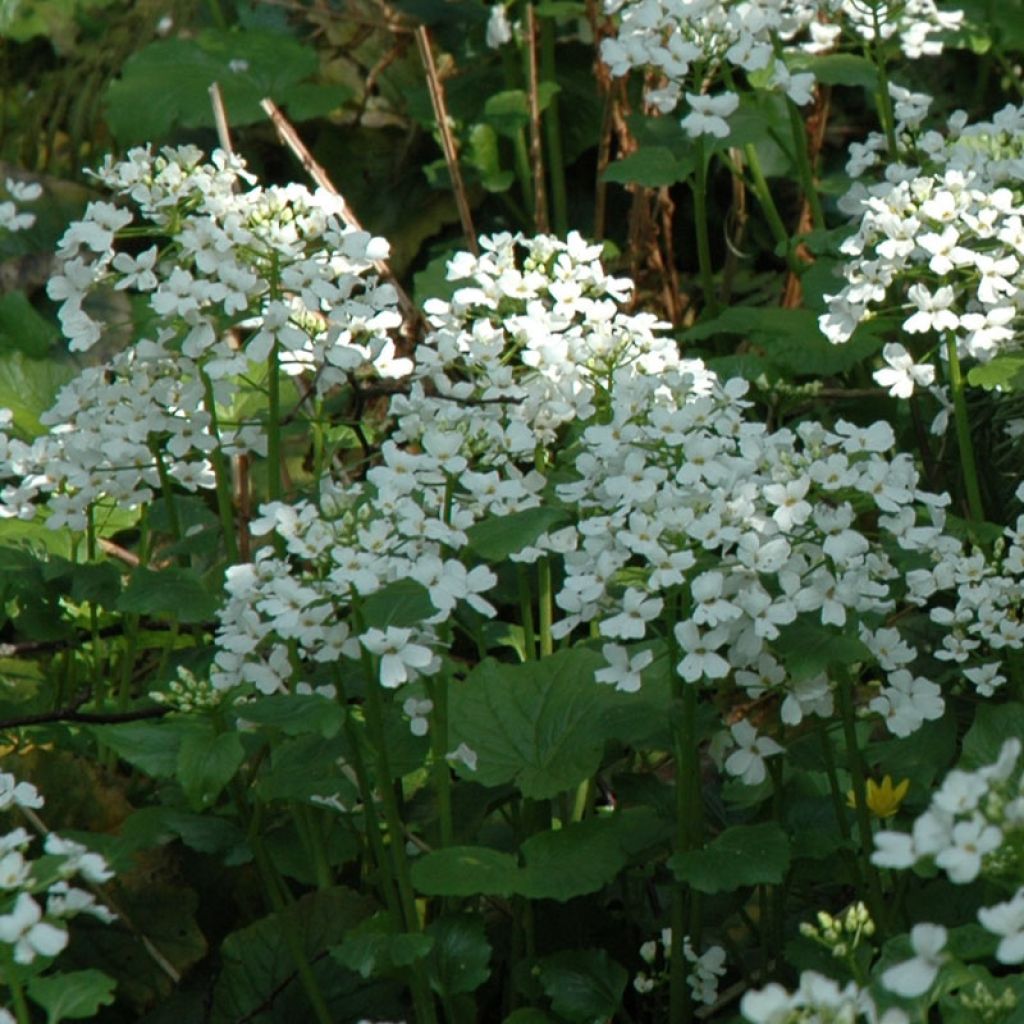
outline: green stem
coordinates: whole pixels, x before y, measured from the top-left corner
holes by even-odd
[[[89,601],[89,620],[91,639],[93,691],[94,700],[97,708],[101,708],[106,700],[106,673],[103,667],[103,643],[99,628],[99,611],[95,601]],[[97,555],[97,547],[94,514],[94,507],[91,503],[87,508],[86,535],[87,561],[91,563],[95,562]]]
[[[564,238],[568,231],[568,213],[567,192],[558,95],[551,98],[544,117],[552,209],[553,229],[558,236]],[[540,77],[543,82],[557,83],[554,20],[545,16],[538,19],[540,34]]]
[[[264,891],[273,910],[296,970],[298,977],[318,1024],[333,1024],[334,1019],[327,1005],[306,953],[301,939],[296,929],[287,892],[270,858],[259,832],[260,807],[251,808],[246,798],[245,791],[236,778],[229,788],[242,821],[248,819],[247,837]]]
[[[524,129],[519,129],[513,137],[514,160],[523,203],[526,210],[530,211],[534,210],[534,193],[527,140]]]
[[[516,565],[521,615],[524,638],[524,644],[526,660],[533,660],[537,657],[536,638],[535,632],[531,589],[528,570],[521,562]]]
[[[696,684],[685,683],[675,670],[680,653],[674,631],[671,627],[668,631],[670,684],[674,703],[679,710],[679,716],[673,716],[673,735],[676,766],[676,851],[681,852],[696,849],[702,843],[703,819],[699,782],[699,759],[696,722],[698,701]],[[669,1024],[689,1024],[693,1019],[693,1005],[687,978],[687,963],[683,949],[684,938],[688,933],[688,925],[699,911],[694,902],[696,895],[678,884],[674,887],[671,916],[672,940],[669,962],[670,980]],[[682,615],[677,598],[674,619],[680,622]]]
[[[203,384],[206,409],[210,418],[210,426],[211,432],[217,443],[209,456],[215,474],[217,503],[227,558],[231,564],[239,562],[239,551],[235,530],[231,470],[221,446],[220,431],[213,384],[205,370],[200,370],[200,376]]]
[[[787,97],[787,108],[795,149],[797,167],[801,180],[803,193],[810,209],[814,228],[820,230],[825,228],[825,220],[823,210],[815,182],[810,157],[806,126],[795,103]]]
[[[351,764],[355,773],[361,799],[363,803],[367,839],[377,871],[379,886],[396,930],[401,927],[402,913],[394,878],[375,814],[375,801],[365,761],[362,754],[361,742],[352,718],[352,710],[347,701],[340,667],[335,664],[334,677],[339,702],[345,712],[344,728],[350,751]]]
[[[10,991],[17,1024],[31,1024],[32,1016],[26,1000],[21,982],[17,975],[17,970],[12,961],[12,954],[8,950],[7,957],[7,968],[4,972],[4,979]]]
[[[879,875],[869,858],[873,840],[867,798],[866,774],[857,738],[853,694],[854,683],[846,668],[837,670],[838,680],[837,692],[845,739],[848,768],[852,779],[857,823],[860,841],[859,858],[862,877],[866,878],[868,900],[873,918],[881,933],[886,931],[885,923],[887,919]]]
[[[281,423],[279,357],[278,344],[275,340],[268,357],[267,367],[268,371],[268,419],[267,442],[267,482],[268,498],[271,502],[280,500],[282,491],[281,482],[281,456],[280,433]]]
[[[696,168],[693,181],[694,216],[699,274],[706,315],[712,317],[717,314],[718,305],[714,282],[710,245],[708,215],[707,182],[708,163],[702,135],[695,140],[696,160]]]
[[[539,634],[540,656],[547,656],[553,653],[553,638],[552,634],[553,614],[553,595],[551,562],[549,556],[544,556],[538,562],[538,590]]]
[[[427,691],[433,706],[431,713],[431,730],[432,768],[437,800],[441,843],[442,847],[452,846],[454,839],[451,774],[446,758],[448,747],[448,689],[450,680],[447,674],[443,673],[439,677],[427,680]]]
[[[791,270],[798,272],[804,269],[792,250],[791,238],[775,203],[754,144],[747,144],[744,148],[744,156],[752,178],[752,187],[767,220],[770,231],[778,249],[782,251]]]
[[[895,118],[889,88],[889,81],[878,7],[874,5],[872,9],[874,36],[874,44],[871,48],[878,75],[878,86],[875,97],[877,110],[887,142],[890,161],[898,160],[898,143],[895,131]]]
[[[422,927],[417,909],[401,819],[395,792],[383,721],[383,704],[379,679],[373,659],[367,654],[363,654],[367,683],[364,707],[369,734],[376,761],[376,780],[383,807],[405,931],[410,934],[421,932]],[[415,1017],[417,1024],[436,1024],[436,1011],[422,963],[418,962],[413,968],[410,989],[416,1008]]]
[[[973,445],[967,411],[965,395],[965,386],[956,346],[956,340],[953,334],[947,333],[945,340],[948,360],[950,385],[954,406],[954,416],[963,477],[967,499],[970,519],[974,523],[984,522],[985,516],[978,479]]]

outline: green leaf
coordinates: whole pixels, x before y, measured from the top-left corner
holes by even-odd
[[[796,72],[808,71],[814,74],[817,81],[823,84],[859,87],[874,91],[878,84],[878,73],[874,63],[865,57],[848,53],[837,53],[818,55],[797,53],[790,56],[787,62],[791,71]]]
[[[496,896],[520,895],[532,899],[551,899],[563,902],[599,890],[614,879],[630,856],[665,838],[663,824],[650,808],[633,808],[600,816],[532,836],[521,847],[522,867],[511,854],[485,847],[450,847],[425,854],[413,863],[412,876],[417,889],[426,895],[451,896],[489,895]]]
[[[217,610],[219,602],[206,588],[195,571],[191,569],[172,567],[157,571],[140,566],[134,570],[127,586],[116,603],[117,610],[144,615],[168,616],[182,623],[200,623],[212,619]]]
[[[515,181],[514,171],[502,169],[497,134],[489,124],[478,123],[472,126],[469,135],[469,144],[464,155],[465,164],[476,170],[481,184],[488,192],[498,193],[507,191]]]
[[[11,410],[15,430],[24,437],[33,438],[45,432],[38,418],[53,406],[60,389],[75,376],[74,368],[51,359],[33,360],[18,350],[0,355],[0,407]]]
[[[433,950],[429,966],[431,985],[443,998],[473,992],[488,980],[490,972],[491,945],[487,938],[484,922],[480,917],[463,914],[444,916],[432,921],[426,932],[433,941]]]
[[[87,1019],[95,1017],[100,1007],[111,1005],[114,1001],[115,980],[98,970],[90,969],[81,971],[63,972],[48,977],[36,976],[28,982],[28,992],[33,1001],[44,1008],[47,1013],[47,1024],[54,1024],[67,1019]]]
[[[670,858],[668,864],[679,880],[704,893],[731,892],[743,887],[761,884],[779,884],[784,880],[790,858],[790,847],[787,835],[777,823],[771,822],[755,825],[741,825],[728,828],[702,849],[677,853]]]
[[[981,702],[977,706],[973,723],[963,739],[961,766],[966,770],[974,770],[982,766],[995,763],[1006,740],[1024,736],[1024,704],[1017,702],[994,704]]]
[[[325,89],[300,83],[318,71],[317,52],[291,37],[267,30],[223,31],[208,29],[191,39],[175,38],[153,42],[126,60],[121,77],[110,84],[106,93],[107,122],[122,146],[166,138],[175,127],[213,127],[214,121],[208,90],[213,82],[219,83],[231,125],[248,125],[266,120],[259,101],[267,96],[282,106],[295,100],[294,118],[333,109],[345,96],[336,86]]]
[[[164,719],[152,722],[91,726],[90,730],[99,742],[111,749],[123,760],[155,778],[171,778],[176,774],[179,752],[185,735],[190,729],[189,723],[181,720]]]
[[[435,615],[437,610],[430,599],[428,589],[411,578],[392,582],[369,596],[363,602],[360,609],[365,627],[384,629],[389,626],[402,627],[413,627]]]
[[[988,390],[997,389],[1005,392],[1020,390],[1024,385],[1024,353],[1011,353],[996,356],[989,362],[972,367],[967,374],[968,384]]]
[[[521,850],[526,865],[517,884],[519,893],[531,899],[552,899],[564,901],[599,890],[614,879],[626,862],[626,855],[613,823],[620,815],[607,818],[595,818],[532,836],[523,843]]]
[[[319,735],[308,733],[295,738],[274,742],[269,758],[262,762],[256,784],[256,794],[263,800],[307,800],[313,796],[329,797],[337,795],[343,804],[351,806],[357,802],[358,794],[353,784],[338,768],[338,761],[350,753],[340,739],[325,740]]]
[[[829,376],[843,372],[858,364],[880,348],[884,341],[875,323],[864,324],[845,345],[832,345],[819,331],[816,313],[806,309],[733,306],[711,321],[703,321],[686,331],[681,338],[685,341],[712,339],[725,335],[739,335],[762,347],[767,358],[794,376]]]
[[[75,566],[71,574],[71,584],[70,591],[72,599],[78,602],[91,602],[105,608],[113,608],[121,591],[121,573],[108,561],[98,563],[84,563]]]
[[[179,749],[176,774],[181,786],[194,809],[199,810],[212,805],[222,790],[235,774],[245,758],[245,752],[238,734],[233,731],[216,734],[212,721],[195,722],[195,727],[186,734]]]
[[[773,646],[784,662],[792,682],[799,682],[825,672],[829,666],[837,663],[847,665],[854,662],[871,660],[871,653],[858,637],[821,624],[817,615],[813,613],[799,615],[795,622],[780,628],[780,634]]]
[[[503,561],[513,554],[534,543],[542,534],[567,523],[569,515],[561,509],[540,506],[505,516],[484,519],[475,524],[466,531],[470,550],[484,560],[494,562]]]
[[[290,737],[314,732],[327,739],[337,735],[344,720],[344,713],[336,702],[318,694],[274,694],[246,703],[239,708],[238,716],[241,721],[277,728]]]
[[[464,742],[478,754],[477,767],[471,778],[491,787],[513,781],[527,798],[546,799],[577,785],[597,770],[604,745],[602,710],[618,703],[622,695],[593,681],[595,672],[604,664],[602,657],[595,652],[577,647],[537,661],[511,665],[487,659],[478,665],[464,681],[453,684],[450,696],[451,747]]]
[[[0,352],[16,350],[31,358],[45,358],[61,334],[56,326],[36,311],[23,292],[17,291],[0,296]]]
[[[566,950],[545,958],[539,962],[539,978],[555,1012],[575,1024],[588,1024],[595,1020],[611,1019],[618,1009],[628,980],[628,973],[620,964],[610,958],[605,950],[597,949]]]
[[[530,117],[529,101],[526,92],[522,90],[507,90],[490,96],[484,106],[484,118],[499,134],[513,138],[528,125]],[[555,95],[561,90],[555,82],[544,81],[539,84],[538,95],[538,105],[541,112],[546,109]]]
[[[210,814],[195,814],[164,806],[154,806],[140,809],[129,816],[122,825],[120,839],[124,844],[134,850],[147,849],[163,845],[178,838],[189,848],[205,853],[220,853],[237,846],[245,841],[244,833],[237,824],[226,818],[216,817]]]
[[[411,870],[413,883],[419,891],[427,895],[450,896],[454,897],[484,895],[507,897],[518,893],[519,867],[515,856],[491,848],[476,846],[450,846],[426,854],[413,862]]]
[[[635,184],[651,188],[671,185],[686,180],[695,170],[695,161],[691,158],[678,158],[670,148],[659,146],[645,146],[607,166],[601,180],[626,184]]]
[[[351,999],[358,976],[343,977],[334,959],[322,953],[341,944],[348,933],[376,909],[370,898],[343,886],[306,894],[282,912],[269,915],[225,938],[220,951],[221,968],[216,980],[210,1024],[230,1024],[246,1018],[275,1024],[308,1020],[309,1004],[302,985],[295,983],[295,959],[288,942],[296,939],[336,1020],[352,1020]],[[357,1012],[355,1019],[367,1015]]]
[[[522,1008],[515,1011],[504,1020],[503,1024],[555,1024],[554,1018],[541,1011],[534,1008]]]
[[[362,922],[349,932],[339,946],[331,950],[331,957],[344,966],[366,978],[388,974],[396,968],[405,968],[429,955],[435,943],[430,935],[397,932],[386,914],[378,914]]]

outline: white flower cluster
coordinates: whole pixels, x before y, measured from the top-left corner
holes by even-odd
[[[1015,738],[1004,742],[997,761],[973,771],[957,769],[950,772],[932,798],[928,809],[917,818],[910,833],[883,831],[877,833],[872,861],[879,867],[908,868],[924,860],[931,861],[956,884],[969,884],[981,875],[1021,877],[1024,846],[1024,780],[1020,767],[1021,741]],[[1024,945],[1022,941],[1020,958],[1024,961]]]
[[[26,854],[34,838],[21,826],[0,837],[0,937],[0,941],[12,947],[15,963],[30,964],[38,957],[56,957],[66,946],[69,940],[65,921],[83,912],[108,924],[115,916],[90,893],[71,884],[76,875],[92,884],[101,884],[113,877],[104,859],[80,844],[51,832],[44,839],[45,859],[33,860]],[[2,773],[0,777],[0,811],[18,807],[34,810],[43,806],[44,801],[32,784],[17,781],[13,775]],[[44,895],[45,906],[37,898]]]
[[[710,1007],[718,998],[718,981],[725,973],[726,952],[723,948],[716,945],[709,947],[698,956],[688,935],[683,937],[683,954],[690,967],[687,979],[694,1000]],[[641,971],[633,979],[633,988],[642,995],[648,994],[660,985],[667,983],[669,976],[668,962],[671,954],[672,942],[672,929],[666,928],[660,932],[660,940],[651,940],[644,943],[639,950],[640,956],[650,969],[650,973]]]
[[[678,673],[687,683],[732,679],[753,699],[777,695],[783,722],[795,726],[806,716],[833,713],[832,683],[824,673],[791,683],[776,643],[798,618],[843,631],[859,621],[859,636],[887,681],[873,706],[895,735],[907,735],[944,709],[938,686],[912,671],[919,651],[885,620],[905,598],[903,575],[888,552],[901,549],[927,557],[940,538],[945,500],[922,491],[910,456],[887,457],[895,438],[885,422],[864,429],[841,420],[832,431],[813,421],[775,432],[745,418],[745,381],[720,384],[704,373],[679,371],[616,380],[607,414],[583,427],[572,458],[576,479],[556,485],[557,496],[573,511],[576,524],[557,533],[557,549],[564,552],[565,578],[555,602],[565,614],[552,630],[560,638],[582,624],[596,623],[609,665],[600,678],[628,691],[639,688],[644,654],[621,644],[658,636],[657,622],[682,588],[683,603],[672,611]],[[728,769],[752,782],[763,778],[763,756],[778,752],[748,726],[735,725],[733,739],[743,753],[730,758]],[[877,535],[858,528],[858,515],[871,507],[878,512]]]
[[[955,336],[959,355],[986,362],[999,352],[1018,347],[1016,338],[1024,299],[1024,269],[1020,257],[1024,241],[1024,107],[1007,106],[988,122],[969,124],[963,111],[950,116],[945,134],[922,128],[931,98],[893,88],[903,162],[886,163],[884,180],[868,186],[858,183],[840,205],[859,219],[857,230],[841,244],[841,251],[851,259],[843,265],[844,288],[828,298],[829,308],[819,321],[822,332],[835,344],[847,341],[860,321],[879,313],[899,312],[905,334],[927,336],[927,348],[946,335]],[[934,367],[917,364],[904,347],[892,345],[884,355],[890,368],[878,372],[875,379],[901,398],[934,381]],[[864,146],[854,146],[849,172],[857,176],[878,161],[887,146],[883,137],[874,134]]]
[[[483,257],[458,256],[449,268],[452,279],[473,279],[448,302],[427,305],[433,330],[419,347],[408,395],[395,395],[390,406],[398,427],[364,482],[344,487],[324,481],[319,504],[267,505],[251,527],[255,536],[275,531],[289,556],[281,558],[269,546],[258,551],[252,564],[232,567],[228,572],[213,682],[221,690],[246,682],[267,693],[290,689],[293,670],[287,647],[291,643],[313,664],[366,654],[376,657],[382,685],[395,688],[436,667],[437,630],[461,604],[487,617],[495,611],[483,596],[498,580],[486,565],[469,568],[448,553],[467,544],[466,529],[478,521],[537,507],[545,479],[538,471],[520,469],[568,423],[592,415],[617,364],[656,374],[679,358],[672,341],[654,333],[657,322],[651,315],[628,317],[618,309],[631,285],[605,274],[599,262],[600,249],[572,234],[567,242],[505,235],[482,240]],[[392,581],[414,579],[426,588],[437,613],[417,628],[391,626],[353,634],[338,608],[348,608]],[[423,728],[418,704],[409,714],[415,728]]]
[[[967,884],[982,876],[1018,887],[1010,900],[978,909],[978,920],[985,929],[1000,938],[995,957],[1001,964],[1024,964],[1024,877],[1024,772],[1021,764],[1022,740],[1012,738],[1004,742],[997,760],[974,771],[955,769],[946,776],[926,811],[915,820],[910,834],[885,830],[876,834],[872,861],[879,866],[900,869],[909,868],[922,861],[932,862],[956,884]],[[920,925],[914,930],[931,928],[913,943],[919,961],[925,959],[927,951],[936,966],[946,937],[932,925]],[[918,976],[924,975],[918,964]]]
[[[940,12],[933,0],[865,4],[857,0],[689,0],[684,4],[661,0],[606,0],[606,10],[620,15],[618,36],[602,40],[601,57],[615,77],[625,75],[633,68],[652,68],[662,83],[647,92],[647,101],[663,113],[674,111],[684,97],[689,111],[681,124],[691,137],[709,134],[723,139],[730,132],[725,119],[737,109],[739,98],[734,89],[715,96],[704,95],[704,84],[721,76],[730,83],[735,70],[751,76],[758,86],[783,93],[799,106],[811,102],[815,78],[810,72],[793,72],[784,58],[787,52],[821,53],[835,48],[845,30],[858,41],[898,37],[904,55],[910,59],[941,52],[942,44],[934,35],[960,25],[962,12]]]
[[[0,202],[0,233],[4,232],[15,233],[26,230],[34,225],[36,216],[32,213],[20,210],[16,204],[23,202],[32,202],[40,198],[43,189],[40,184],[32,182],[21,182],[8,178],[5,182],[5,189],[11,199]]]
[[[1014,526],[1006,527],[990,553],[955,543],[948,537],[937,538],[932,550],[932,566],[907,571],[908,601],[923,606],[931,602],[930,619],[944,630],[940,646],[933,654],[937,659],[959,667],[980,697],[989,697],[1005,684],[1004,659],[1024,646],[1024,517],[1019,516]],[[1016,492],[1017,499],[1024,502],[1024,484]]]
[[[62,303],[60,317],[73,350],[87,350],[99,339],[103,326],[86,312],[83,300],[99,285],[144,293],[155,316],[174,330],[183,355],[200,361],[213,380],[239,371],[239,349],[233,346],[230,331],[239,331],[243,372],[247,361],[263,362],[275,347],[291,372],[317,371],[319,388],[327,388],[344,380],[346,374],[373,364],[380,373],[392,369],[394,347],[386,332],[400,324],[394,289],[369,273],[373,261],[388,256],[387,242],[344,225],[341,199],[321,189],[313,193],[299,185],[241,188],[253,180],[238,157],[217,151],[209,164],[201,163],[202,153],[192,146],[153,152],[135,148],[120,162],[108,161],[95,177],[126,204],[90,203],[82,220],[71,225],[58,247],[64,272],[50,280],[49,295]],[[127,238],[154,238],[151,248],[125,244]]]
[[[798,989],[791,993],[775,982],[762,989],[748,991],[743,997],[740,1008],[744,1018],[752,1024],[808,1024],[812,1022],[852,1024],[863,1021],[867,1024],[908,1024],[909,1019],[903,1011],[892,1007],[883,1014],[879,1014],[874,998],[868,990],[851,981],[842,987],[832,979],[813,971],[805,971],[801,974]]]
[[[372,654],[383,686],[398,687],[435,667],[439,627],[461,604],[486,616],[494,611],[483,595],[497,580],[487,566],[468,567],[457,557],[473,524],[556,502],[568,523],[510,554],[514,562],[559,556],[566,571],[554,602],[563,614],[551,631],[559,639],[586,625],[608,641],[598,680],[635,691],[652,653],[636,644],[661,633],[659,623],[670,604],[679,675],[690,684],[731,678],[752,698],[777,697],[786,724],[833,712],[832,681],[823,673],[790,684],[776,641],[799,616],[819,627],[858,631],[885,683],[872,706],[895,735],[906,735],[944,710],[938,686],[913,671],[919,651],[885,620],[904,600],[903,574],[889,552],[927,559],[939,545],[945,500],[923,492],[909,455],[888,456],[895,440],[889,425],[815,424],[774,432],[745,418],[744,381],[722,384],[697,361],[684,361],[651,316],[625,316],[618,307],[629,283],[609,278],[600,267],[598,250],[572,235],[567,242],[502,236],[484,241],[482,257],[456,256],[450,276],[466,283],[449,302],[429,306],[433,330],[420,349],[408,394],[395,395],[390,406],[398,428],[362,484],[323,484],[320,503],[266,506],[253,533],[276,533],[287,554],[265,546],[251,563],[229,569],[212,683],[222,690],[245,682],[266,693],[294,688],[294,649],[311,665]],[[353,630],[346,611],[389,582],[417,579],[429,593],[437,614],[416,626]],[[730,769],[751,782],[764,777],[763,756],[777,751],[763,739],[742,733]],[[870,535],[857,526],[860,513],[877,518]]]
[[[263,427],[255,423],[222,423],[214,430],[210,398],[227,407],[237,391],[237,380],[274,352],[286,373],[311,373],[320,393],[358,373],[394,375],[407,371],[409,362],[397,359],[387,331],[400,323],[394,289],[369,272],[373,262],[387,254],[387,243],[344,225],[339,198],[297,186],[240,189],[249,178],[238,159],[218,153],[205,165],[198,150],[186,147],[162,150],[134,149],[122,163],[107,163],[97,176],[125,205],[94,201],[60,240],[61,272],[50,279],[48,293],[61,303],[60,319],[73,351],[90,349],[106,328],[89,313],[88,297],[103,288],[144,295],[153,316],[152,335],[70,382],[43,421],[51,430],[30,445],[0,434],[0,475],[10,481],[0,492],[0,516],[34,517],[36,498],[49,494],[50,526],[84,529],[88,507],[104,497],[131,508],[151,500],[161,472],[190,490],[214,485],[209,454],[267,450]],[[140,238],[154,241],[141,252]]]

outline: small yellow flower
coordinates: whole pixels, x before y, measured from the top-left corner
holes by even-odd
[[[866,798],[868,808],[872,814],[882,819],[890,817],[896,814],[909,789],[910,779],[904,779],[894,787],[890,776],[886,774],[880,784],[869,778],[866,783],[867,793]],[[856,808],[855,793],[851,789],[847,794],[849,807]]]

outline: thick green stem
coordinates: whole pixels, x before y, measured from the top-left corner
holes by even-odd
[[[859,861],[861,873],[867,882],[868,900],[873,918],[880,931],[884,932],[887,919],[879,875],[869,858],[873,842],[867,797],[866,773],[857,738],[853,691],[855,683],[846,669],[837,669],[838,681],[837,692],[844,733],[848,768],[852,779],[856,816],[860,841]]]
[[[520,606],[526,660],[534,660],[537,656],[536,638],[534,626],[533,604],[528,570],[526,566],[520,563],[516,565],[517,572]]]
[[[744,148],[744,156],[751,175],[753,190],[764,213],[770,230],[777,247],[783,252],[788,265],[796,273],[804,269],[793,251],[791,238],[775,203],[754,144],[747,144]]]
[[[553,230],[560,237],[565,237],[568,231],[568,204],[558,95],[552,97],[544,114],[544,122],[549,172]],[[557,83],[555,46],[555,27],[553,19],[541,16],[538,20],[540,32],[540,69],[542,82]]]
[[[898,160],[898,143],[895,130],[895,118],[889,88],[887,65],[884,52],[884,43],[878,7],[874,6],[872,10],[874,34],[874,45],[870,48],[878,73],[878,87],[876,93],[876,108],[886,137],[890,161]]]
[[[985,519],[966,404],[964,381],[958,356],[955,337],[950,333],[945,338],[948,361],[950,386],[954,407],[954,416],[963,478],[968,505],[970,520],[975,523],[981,523]]]
[[[103,663],[103,642],[99,627],[99,609],[94,601],[89,601],[89,620],[91,640],[93,693],[96,707],[101,709],[106,699],[106,674]],[[87,560],[91,563],[95,562],[97,555],[97,547],[94,514],[94,507],[91,503],[87,509],[86,536]]]
[[[368,654],[364,658],[367,680],[364,706],[369,734],[376,762],[376,782],[384,812],[395,878],[397,885],[405,931],[409,933],[422,932],[422,926],[417,909],[401,818],[395,792],[383,721],[383,701],[375,665]],[[436,1024],[436,1012],[433,999],[422,963],[413,966],[410,988],[416,1009],[415,1018],[417,1024]]]
[[[205,402],[210,421],[210,430],[217,443],[210,455],[210,460],[214,470],[216,485],[216,497],[226,553],[229,562],[233,564],[239,562],[239,552],[235,529],[231,471],[229,463],[221,447],[220,432],[213,385],[207,373],[201,370],[200,374],[204,389]]]
[[[699,754],[697,744],[697,716],[698,696],[696,684],[684,682],[675,670],[680,654],[674,631],[668,630],[670,683],[676,712],[673,716],[673,735],[676,766],[676,852],[682,852],[698,848],[702,844],[703,821],[699,780]],[[689,1024],[693,1019],[693,1004],[687,978],[687,963],[684,953],[684,939],[695,923],[699,925],[699,910],[695,902],[696,894],[679,884],[674,887],[671,917],[672,927],[672,942],[669,962],[670,978],[669,1024]],[[677,603],[675,619],[680,621],[681,611]],[[699,936],[690,934],[693,943],[699,943]]]
[[[540,653],[542,657],[552,654],[553,650],[552,624],[553,620],[553,594],[550,556],[544,556],[538,562],[538,600],[539,622],[539,639]]]
[[[431,734],[432,766],[437,801],[441,843],[442,847],[451,846],[454,840],[451,782],[451,774],[446,757],[448,749],[448,689],[450,681],[446,673],[427,681],[427,691],[433,706],[431,712]]]
[[[698,136],[695,142],[696,156],[696,168],[693,181],[694,216],[699,274],[706,316],[712,317],[717,314],[718,304],[714,280],[710,244],[708,214],[707,180],[708,164],[702,136]]]
[[[279,357],[278,344],[275,340],[268,357],[267,367],[268,375],[267,477],[268,498],[271,502],[280,500],[282,491],[281,482],[281,452],[280,437],[281,425]]]
[[[3,979],[10,991],[14,1012],[18,1024],[31,1024],[32,1018],[31,1012],[26,1000],[21,981],[17,975],[17,969],[13,963],[13,955],[9,949],[6,956],[7,961]]]
[[[802,189],[810,210],[814,228],[818,230],[825,229],[825,220],[823,210],[817,189],[810,157],[806,126],[795,103],[787,98],[787,108],[794,145],[798,172],[801,179]]]

